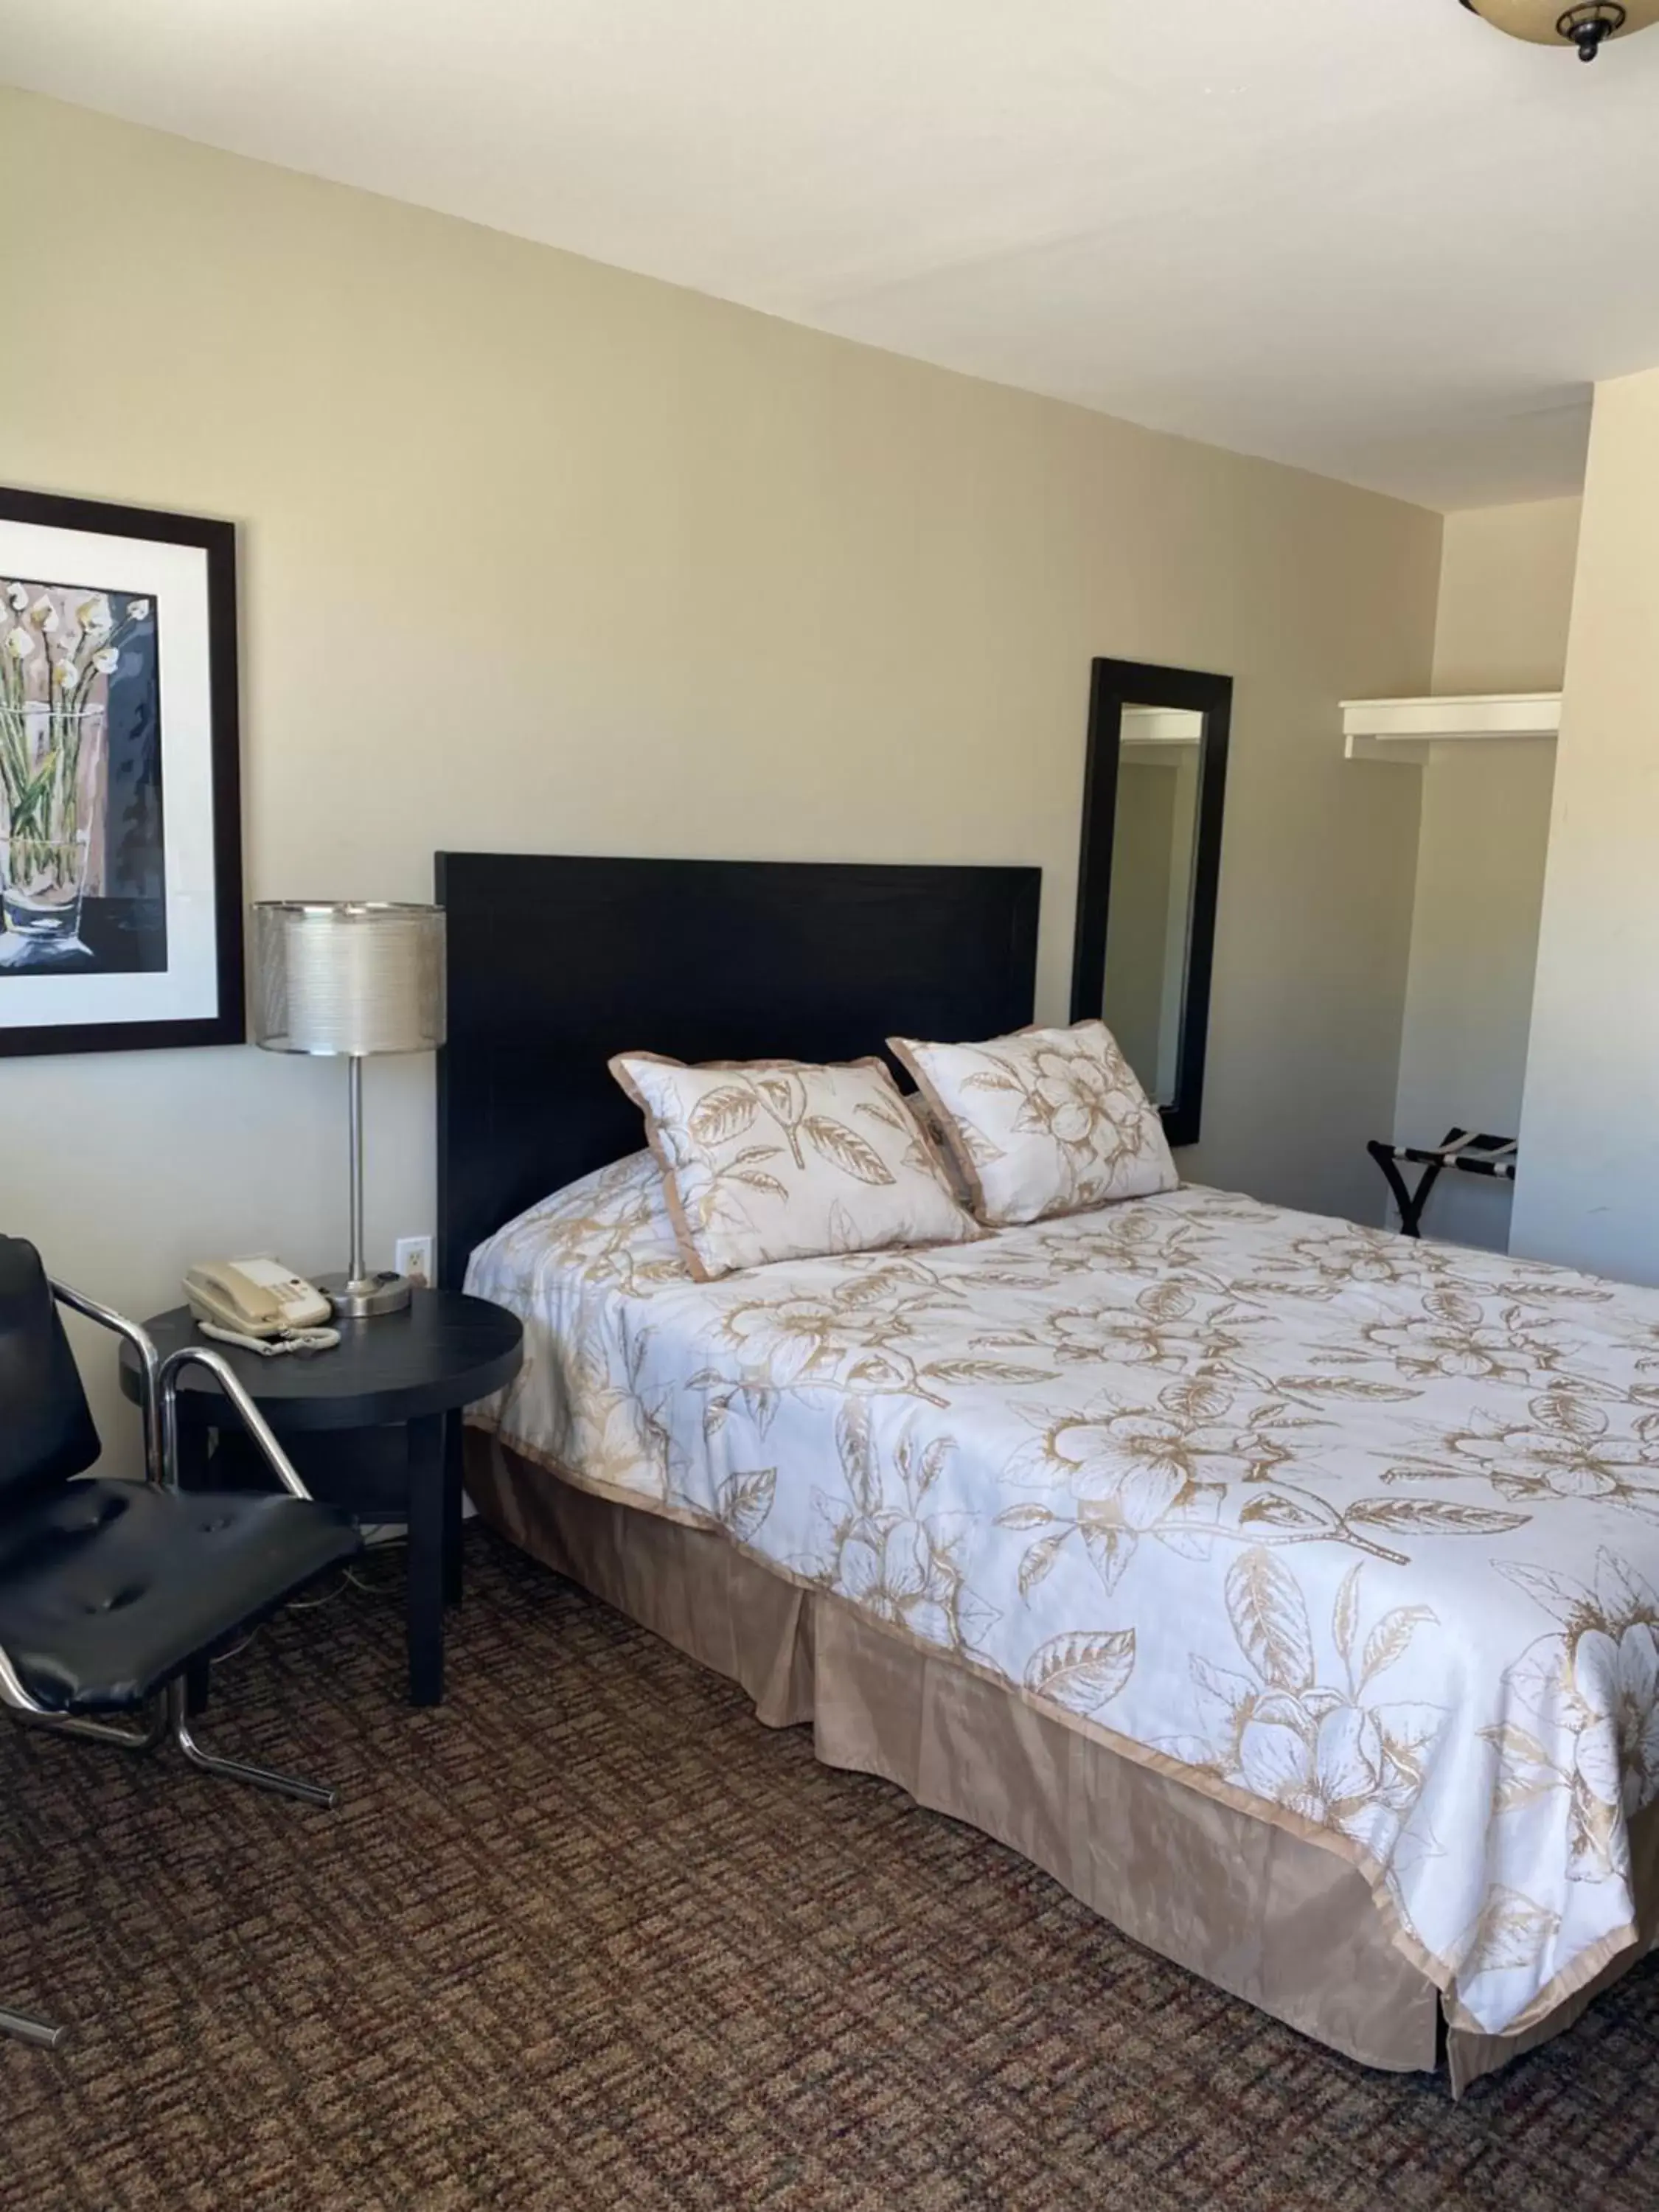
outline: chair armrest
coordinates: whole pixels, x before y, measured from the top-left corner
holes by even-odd
[[[162,1463],[168,1486],[177,1487],[177,1394],[179,1372],[188,1364],[198,1364],[208,1370],[239,1413],[251,1437],[284,1489],[298,1498],[310,1501],[311,1494],[253,1401],[222,1353],[187,1343],[161,1361],[158,1371],[158,1400],[161,1419]]]
[[[0,1704],[27,1716],[47,1717],[49,1711],[33,1699],[24,1687],[8,1654],[0,1646]]]
[[[68,1285],[53,1279],[50,1286],[56,1302],[127,1340],[137,1355],[139,1376],[139,1407],[143,1430],[146,1480],[159,1484],[163,1481],[161,1419],[160,1356],[154,1341],[142,1327]]]

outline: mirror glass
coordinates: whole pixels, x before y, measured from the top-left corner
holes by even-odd
[[[1149,1096],[1163,1108],[1175,1103],[1187,971],[1198,814],[1199,775],[1204,716],[1130,702],[1121,711],[1110,878],[1107,900],[1104,982],[1100,1011]]]
[[[1230,678],[1200,672],[1100,658],[1092,669],[1073,974],[1072,1018],[1103,1018],[1162,1117],[1172,1147],[1197,1142],[1200,1127],[1232,693]]]

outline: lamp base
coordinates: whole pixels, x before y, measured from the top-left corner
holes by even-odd
[[[409,1279],[391,1271],[380,1271],[355,1280],[343,1273],[319,1279],[317,1286],[328,1299],[337,1318],[354,1319],[375,1317],[406,1310],[410,1303],[412,1287]]]

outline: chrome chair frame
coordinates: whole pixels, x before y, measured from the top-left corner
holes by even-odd
[[[159,1487],[179,1490],[178,1385],[183,1370],[195,1364],[209,1370],[237,1412],[261,1455],[284,1489],[296,1498],[310,1501],[311,1494],[252,1398],[222,1355],[204,1346],[185,1345],[163,1359],[148,1333],[124,1316],[54,1279],[50,1285],[56,1302],[126,1340],[137,1359],[146,1481]],[[0,1705],[18,1724],[145,1754],[169,1736],[188,1763],[206,1772],[331,1810],[338,1802],[335,1790],[211,1753],[198,1743],[191,1727],[185,1679],[178,1675],[156,1699],[146,1725],[137,1730],[85,1717],[57,1714],[40,1705],[25,1688],[3,1647],[0,1647]],[[69,2030],[0,2006],[0,2033],[52,2050],[62,2045]]]

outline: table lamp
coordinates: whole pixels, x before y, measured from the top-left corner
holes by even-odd
[[[265,1049],[348,1058],[350,1183],[349,1265],[345,1275],[323,1278],[319,1285],[338,1316],[361,1318],[398,1311],[410,1303],[410,1283],[399,1274],[367,1270],[363,1253],[363,1135],[362,1063],[368,1055],[434,1050],[444,1042],[445,914],[441,908],[415,903],[258,902],[252,908],[255,1042]]]

